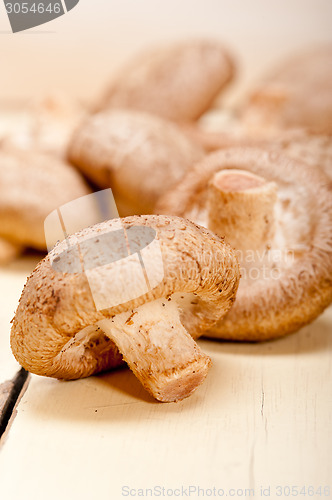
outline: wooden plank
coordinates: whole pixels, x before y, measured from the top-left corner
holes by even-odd
[[[239,344],[224,342],[201,341],[201,346],[213,359],[213,367],[206,381],[191,398],[176,404],[161,404],[154,401],[145,393],[131,372],[124,370],[73,382],[65,382],[34,376],[18,407],[18,414],[0,453],[0,476],[1,492],[6,500],[22,498],[28,500],[69,498],[82,500],[101,497],[119,499],[125,496],[138,496],[138,489],[161,487],[187,492],[192,485],[191,498],[201,498],[196,488],[224,490],[224,496],[248,496],[254,491],[256,497],[263,496],[260,489],[264,487],[271,498],[277,498],[276,488],[289,486],[322,488],[331,487],[332,410],[331,399],[332,351],[332,310],[328,309],[316,322],[296,334],[280,340],[263,344]]]
[[[15,409],[22,394],[28,383],[29,374],[25,369],[21,368],[13,379],[9,381],[7,381],[0,385],[0,441],[5,438],[6,433],[8,432],[10,427],[10,423],[16,414]]]
[[[10,321],[14,315],[21,292],[27,277],[38,262],[39,257],[32,256],[28,257],[23,257],[0,269],[0,300],[1,304],[0,315],[0,439],[10,419],[10,415],[14,408],[16,401],[20,394],[23,386],[27,377],[26,373],[20,371],[20,367],[12,355],[10,347]]]
[[[7,402],[14,387],[14,382],[12,379],[11,381],[7,381],[0,385],[0,430],[2,424],[1,424],[3,416],[7,409]],[[1,433],[0,436],[1,438]]]

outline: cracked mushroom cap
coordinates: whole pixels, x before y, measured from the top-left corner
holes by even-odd
[[[291,333],[314,319],[332,302],[332,201],[328,178],[316,169],[279,153],[256,148],[233,148],[213,153],[197,165],[194,171],[188,174],[179,185],[161,199],[156,211],[188,218],[209,228],[225,238],[237,251],[240,262],[242,276],[236,301],[231,311],[207,333],[210,337],[240,340],[263,340]]]
[[[109,110],[90,117],[77,129],[71,140],[68,151],[68,159],[99,187],[111,187],[115,197],[121,215],[151,213],[159,196],[178,182],[195,162],[203,158],[204,154],[202,149],[186,136],[176,124],[146,113],[121,110]]]
[[[122,73],[115,77],[100,105],[99,109],[111,107],[135,109],[149,112],[174,121],[189,121],[198,119],[211,105],[217,96],[232,79],[235,71],[233,61],[223,46],[218,41],[200,40],[191,40],[183,42],[147,50],[133,60]]]
[[[67,202],[90,193],[90,191],[80,175],[75,169],[61,160],[50,156],[32,151],[22,151],[11,148],[0,149],[0,237],[15,245],[32,247],[39,250],[46,250],[44,231],[44,220],[51,211]]]
[[[303,127],[319,133],[332,133],[332,45],[325,45],[297,55],[287,61],[260,84],[252,94],[243,110],[243,119],[251,129],[268,130]]]
[[[233,250],[214,234],[188,221],[173,217],[151,215],[114,219],[91,227],[69,237],[66,241],[59,243],[37,267],[28,280],[21,297],[12,326],[11,339],[12,350],[19,363],[33,373],[63,379],[77,379],[119,366],[125,360],[146,389],[160,401],[172,401],[188,396],[205,378],[211,360],[199,348],[192,338],[201,334],[227,312],[234,301],[239,279],[239,267]],[[142,229],[153,233],[156,246],[143,249],[141,257],[151,284],[151,274],[164,270],[155,285],[139,295],[134,292],[136,284],[139,288],[144,280],[132,266],[134,259],[119,259],[119,252],[112,256],[112,246],[119,248],[119,223],[126,232],[128,241],[137,249],[138,239]],[[74,262],[72,253],[78,245],[84,255],[85,273]],[[97,310],[93,289],[100,291],[103,298],[108,300],[108,308]],[[71,272],[58,266],[62,262],[71,268]],[[118,299],[124,293],[125,300]]]

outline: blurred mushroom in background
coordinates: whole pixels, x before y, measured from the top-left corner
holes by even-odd
[[[327,134],[332,134],[332,45],[327,45],[298,53],[291,57],[274,70],[256,86],[255,90],[251,92],[242,110],[241,118],[251,134],[275,135],[278,131],[291,128],[305,128],[316,133]]]
[[[295,159],[298,159],[322,171],[330,178],[332,188],[332,134],[322,134],[300,128],[281,131],[276,131],[274,136],[267,137],[262,134],[250,135],[241,121],[233,117],[229,117],[226,113],[216,110],[207,114],[203,121],[202,125],[189,124],[182,128],[189,138],[199,144],[208,153],[222,149],[233,147],[261,147],[282,152]]]
[[[235,66],[232,57],[219,41],[199,39],[185,41],[148,49],[135,57],[119,75],[115,76],[104,96],[98,105],[98,110],[109,108],[126,108],[149,112],[177,122],[184,122],[196,120],[209,108],[220,93],[233,79],[235,72]]]
[[[176,184],[191,169],[195,162],[203,158],[205,152],[194,141],[188,138],[176,124],[162,118],[146,113],[128,110],[107,110],[86,119],[74,133],[68,149],[68,157],[70,162],[81,170],[93,183],[102,188],[111,187],[117,204],[120,215],[143,214],[151,213],[158,198],[166,191]]]
[[[182,131],[192,140],[201,146],[206,153],[230,147],[243,146],[259,146],[265,144],[267,139],[262,134],[250,135],[244,124],[239,118],[234,110],[217,108],[208,110],[197,122],[194,122],[181,124]]]
[[[29,247],[46,252],[46,245],[44,233],[44,220],[51,211],[71,200],[85,195],[91,192],[79,172],[59,158],[33,151],[24,151],[10,147],[3,147],[0,151],[0,238],[4,262],[19,253],[19,248]]]
[[[258,85],[256,90],[247,96],[245,104],[234,110],[208,110],[198,122],[185,124],[184,131],[208,152],[229,147],[246,146],[269,147],[282,150],[292,157],[300,159],[325,171],[332,179],[332,46],[327,45],[302,52],[290,58]]]
[[[300,160],[317,169],[322,171],[329,179],[329,185],[332,189],[332,132],[330,135],[324,134],[326,135],[319,134],[302,129],[286,131],[267,142],[266,146],[283,152],[292,158]]]
[[[54,91],[30,102],[18,109],[13,109],[12,116],[16,121],[16,127],[10,127],[9,131],[2,134],[2,144],[24,150],[33,150],[54,155],[60,157],[65,157],[68,142],[74,129],[83,118],[87,112],[82,103],[60,91]]]

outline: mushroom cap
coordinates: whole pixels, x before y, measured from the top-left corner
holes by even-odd
[[[86,111],[79,101],[69,97],[61,92],[53,92],[42,96],[35,100],[31,101],[23,111],[25,119],[24,123],[16,126],[14,130],[6,134],[2,142],[9,147],[13,147],[24,150],[33,150],[58,156],[63,158],[65,156],[68,142],[75,128],[81,121]]]
[[[189,123],[182,126],[183,130],[190,139],[194,141],[202,147],[206,153],[210,153],[222,149],[234,147],[260,147],[265,145],[268,139],[268,138],[261,134],[250,135],[249,131],[244,126],[242,122],[238,121],[230,126],[223,126],[219,128],[215,128],[210,130],[195,123]]]
[[[321,169],[332,181],[332,135],[315,133],[305,129],[290,129],[282,132],[278,131],[275,135],[264,136],[264,132],[251,136],[248,130],[245,130],[240,121],[237,127],[233,125],[233,129],[227,130],[211,131],[205,130],[194,125],[188,125],[184,127],[185,132],[194,140],[203,147],[206,152],[212,152],[221,149],[236,147],[253,147],[275,149],[281,151],[292,158],[301,160],[312,166]]]
[[[115,77],[99,107],[101,109],[109,107],[130,108],[149,112],[171,120],[178,121],[196,120],[208,109],[221,90],[232,80],[235,71],[233,62],[223,45],[217,41],[201,40],[190,40],[179,43],[147,50],[133,60],[119,76]]]
[[[79,344],[83,329],[95,325],[99,321],[130,310],[148,302],[180,292],[193,298],[182,309],[181,320],[188,332],[196,336],[201,334],[227,312],[234,301],[239,279],[239,268],[235,254],[229,246],[211,232],[188,221],[173,217],[149,215],[115,219],[85,229],[57,245],[39,264],[28,280],[23,291],[13,322],[11,334],[11,346],[16,359],[28,370],[37,374],[67,379],[73,379],[88,376],[121,365],[122,359],[114,343],[107,338],[98,327],[80,345],[69,361],[64,361],[62,356],[65,346]],[[160,245],[164,270],[164,276],[155,288],[137,298],[104,310],[96,310],[86,275],[81,272],[68,273],[56,271],[50,263],[71,245],[82,244],[91,238],[100,237],[119,227],[119,221],[126,230],[136,225],[152,228]],[[100,288],[111,282],[113,274],[106,275],[100,272]],[[135,279],[132,274],[126,275],[125,263],[121,270],[122,278]],[[119,269],[117,265],[109,268],[110,274]],[[155,263],[151,257],[150,263],[153,267]]]
[[[207,225],[207,190],[210,181],[217,172],[224,169],[236,169],[245,170],[275,183],[278,189],[278,197],[275,209],[276,229],[272,250],[281,252],[271,256],[273,266],[273,258],[278,258],[276,265],[278,274],[271,272],[269,276],[250,279],[242,277],[234,306],[224,319],[220,321],[208,332],[208,336],[238,340],[263,340],[284,335],[295,331],[318,316],[332,302],[332,199],[327,177],[316,169],[305,163],[290,158],[277,152],[254,148],[232,148],[219,151],[208,156],[171,191],[162,198],[155,210],[159,213],[166,213],[188,218],[203,225]]]
[[[44,230],[44,220],[51,211],[67,202],[90,193],[90,191],[79,173],[72,167],[61,160],[48,155],[30,151],[22,151],[12,148],[0,150],[0,237],[7,239],[11,242],[19,245],[28,246],[42,250],[46,249]]]
[[[306,163],[309,165],[321,170],[329,177],[331,188],[332,186],[332,134],[328,135],[317,134],[307,130],[300,129],[294,130],[286,131],[272,139],[268,142],[268,146],[279,149],[288,156]]]
[[[136,213],[141,214],[152,212],[158,197],[178,182],[195,162],[204,157],[203,150],[187,137],[176,124],[146,113],[124,110],[108,110],[102,113],[89,117],[76,131],[72,138],[68,151],[69,160],[81,170],[89,178],[100,187],[112,187],[115,198],[120,207],[126,205]]]
[[[243,110],[243,119],[253,128],[257,127],[259,129],[304,127],[319,133],[332,133],[332,45],[326,45],[295,55],[278,68],[262,81],[253,92]]]

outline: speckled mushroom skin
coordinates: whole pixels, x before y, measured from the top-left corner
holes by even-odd
[[[292,158],[301,160],[324,171],[332,181],[332,133],[328,134],[315,133],[314,131],[300,128],[284,130],[285,131],[276,130],[272,133],[263,129],[258,132],[246,127],[242,121],[238,120],[227,129],[224,128],[209,130],[196,124],[188,124],[182,127],[184,131],[191,139],[200,144],[207,153],[223,149],[234,147],[258,147],[274,149],[283,152]]]
[[[198,119],[210,106],[219,93],[232,79],[235,71],[233,61],[223,46],[218,41],[200,40],[190,40],[168,46],[151,49],[144,52],[130,63],[119,76],[115,77],[105,96],[99,105],[99,109],[110,107],[136,109],[149,112],[174,121],[189,121]]]
[[[252,94],[243,110],[242,117],[249,127],[258,131],[299,127],[304,127],[319,133],[332,133],[332,45],[326,45],[294,56],[277,69],[260,84]]]
[[[86,195],[91,192],[81,176],[75,169],[60,159],[32,151],[22,151],[12,148],[0,150],[0,237],[7,239],[11,242],[23,246],[29,246],[41,250],[46,250],[46,245],[44,233],[44,220],[51,211],[72,200]]]
[[[156,288],[144,295],[127,303],[101,311],[96,310],[87,280],[84,274],[74,274],[55,272],[51,265],[49,255],[41,261],[28,280],[23,291],[13,322],[11,334],[11,347],[18,362],[28,370],[41,375],[67,379],[73,379],[88,376],[121,365],[122,359],[115,345],[98,328],[81,347],[76,359],[65,362],[61,351],[69,341],[75,343],[76,338],[83,329],[101,320],[132,309],[160,297],[170,297],[177,292],[192,294],[194,299],[188,308],[182,312],[181,320],[188,332],[197,337],[210,327],[228,311],[235,299],[239,277],[239,268],[234,251],[218,237],[207,230],[187,221],[174,217],[152,216],[125,217],[122,221],[124,228],[134,226],[148,226],[156,229],[156,237],[160,244],[164,268],[164,278]],[[115,219],[82,231],[74,236],[69,237],[69,244],[75,240],[80,242],[109,230],[119,220]],[[58,255],[64,249],[66,244],[62,242],[51,251]]]
[[[294,257],[292,264],[281,265],[281,279],[253,280],[247,283],[242,277],[234,306],[224,319],[218,322],[208,333],[209,337],[252,341],[265,340],[282,336],[295,331],[304,325],[314,320],[332,301],[332,201],[328,178],[316,169],[304,163],[292,159],[277,152],[254,148],[234,148],[214,153],[198,164],[193,172],[187,175],[180,184],[161,199],[157,209],[158,213],[171,213],[197,221],[203,225],[207,225],[206,202],[209,182],[216,173],[225,168],[246,170],[276,184],[278,191],[276,214],[277,233],[274,245],[285,253],[291,252]]]
[[[332,189],[332,133],[323,135],[304,130],[300,130],[287,131],[271,139],[268,143],[269,147],[278,149],[293,158],[303,161],[309,165],[321,170],[330,178],[330,186]]]
[[[140,112],[119,110],[111,110],[89,117],[75,132],[69,145],[68,154],[69,160],[97,185],[104,188],[111,187],[117,201],[121,215],[127,215],[151,213],[159,196],[178,182],[192,166],[196,162],[204,157],[203,150],[193,141],[188,138],[176,124],[152,115]]]
[[[303,129],[292,129],[281,132],[279,131],[273,135],[264,135],[264,131],[260,134],[249,135],[250,131],[243,128],[239,129],[238,133],[234,132],[206,132],[192,126],[191,129],[187,128],[190,132],[190,136],[200,143],[207,152],[234,147],[255,147],[274,150],[284,153],[292,158],[300,160],[316,168],[321,170],[332,180],[332,134],[321,134],[311,131]]]

